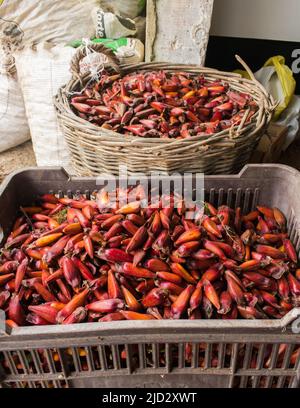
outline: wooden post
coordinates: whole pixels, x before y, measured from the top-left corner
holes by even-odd
[[[211,19],[213,8],[213,0],[147,0],[147,18],[146,41],[146,62],[158,61],[178,63],[204,65],[211,23]]]

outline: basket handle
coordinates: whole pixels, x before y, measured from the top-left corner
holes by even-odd
[[[253,82],[255,82],[260,88],[260,89],[264,91],[265,95],[267,95],[269,99],[270,103],[270,105],[268,111],[272,114],[278,105],[279,102],[274,100],[273,96],[267,92],[265,88],[263,86],[256,78],[253,72],[247,64],[239,55],[235,55],[235,57],[240,64],[241,64],[248,74]]]
[[[120,62],[112,50],[108,48],[104,45],[100,43],[90,43],[86,46],[82,45],[77,50],[71,61],[71,65],[70,70],[73,77],[81,80],[82,76],[80,73],[80,62],[83,58],[87,56],[87,50],[89,49],[97,53],[104,54],[108,59],[110,67],[114,69],[117,73],[121,73]]]
[[[258,82],[254,75],[254,74],[250,68],[247,64],[239,55],[235,55],[235,57],[237,60],[243,67],[246,71],[250,77],[252,81],[257,82]]]

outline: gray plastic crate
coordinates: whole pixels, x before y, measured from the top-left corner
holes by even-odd
[[[126,321],[107,323],[95,323],[66,326],[47,326],[18,328],[11,330],[6,329],[4,312],[0,312],[0,382],[3,387],[96,387],[100,388],[115,387],[182,387],[190,388],[213,387],[278,387],[300,387],[300,356],[291,365],[291,357],[300,343],[300,309],[294,309],[281,320],[237,321],[208,320],[152,321]],[[237,176],[205,176],[205,198],[215,205],[227,204],[233,207],[241,206],[245,212],[252,210],[258,203],[281,208],[288,217],[288,229],[298,253],[300,249],[299,221],[300,217],[300,173],[286,166],[278,165],[249,165]],[[38,194],[50,192],[71,196],[79,192],[87,194],[102,187],[92,178],[71,178],[60,168],[47,169],[29,169],[16,172],[6,178],[0,189],[0,224],[5,235],[11,227],[18,207],[22,204],[30,204]],[[286,345],[283,353],[279,356],[282,345]],[[212,358],[217,352],[217,358]]]

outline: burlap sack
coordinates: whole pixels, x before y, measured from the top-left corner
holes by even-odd
[[[35,44],[42,42],[50,42],[54,44],[65,43],[77,38],[88,37],[94,37],[95,31],[91,14],[92,9],[99,4],[99,0],[4,0],[0,5],[0,42],[10,42],[12,49],[17,49],[23,46]]]

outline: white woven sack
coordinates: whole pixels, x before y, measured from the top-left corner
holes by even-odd
[[[62,166],[70,171],[70,158],[66,143],[57,121],[56,112],[53,103],[53,98],[56,94],[59,88],[70,80],[71,75],[69,71],[70,63],[72,57],[76,51],[73,47],[57,46],[48,49],[46,44],[41,44],[35,49],[25,49],[15,53],[16,67],[18,72],[20,84],[24,98],[32,138],[33,146],[38,166]]]
[[[24,102],[19,84],[15,73],[13,74],[9,74],[4,66],[1,65],[4,60],[4,56],[0,54],[0,150],[2,152],[11,148],[19,145],[30,139],[30,133],[26,115]]]
[[[64,44],[77,38],[88,37],[95,37],[95,28],[93,24],[91,12],[93,8],[99,4],[99,0],[4,0],[0,5],[0,41],[10,43],[13,49],[17,49],[21,47],[48,41],[53,44]]]
[[[134,18],[140,15],[143,11],[146,5],[146,0],[100,0],[100,7],[105,10],[109,10],[117,14],[119,14],[125,17],[132,18]]]

